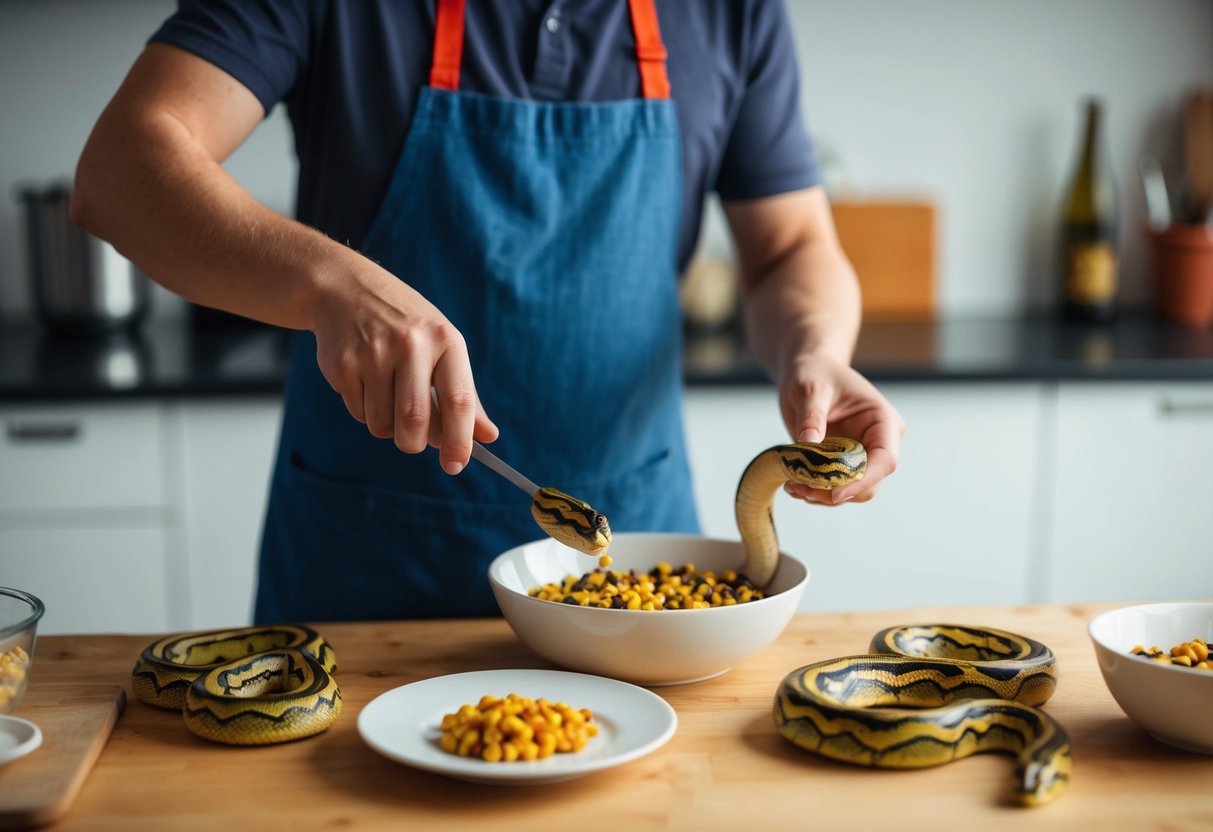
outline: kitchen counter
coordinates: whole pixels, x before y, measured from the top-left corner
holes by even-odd
[[[1213,379],[1213,329],[1191,329],[1163,323],[1149,317],[1128,317],[1111,326],[1070,324],[1047,318],[963,319],[924,323],[869,323],[862,330],[853,362],[873,382],[922,382],[1066,380],[1180,381]],[[195,397],[209,398],[281,393],[289,355],[289,333],[260,325],[199,328],[171,320],[149,322],[132,334],[94,340],[54,338],[32,321],[0,321],[0,401],[25,401]],[[768,384],[766,376],[734,334],[689,336],[686,345],[686,381],[691,386]]]
[[[70,338],[53,335],[32,320],[0,320],[0,401],[27,401],[174,398],[189,396],[211,398],[281,393],[289,357],[288,332],[259,324],[196,328],[180,320],[149,321],[134,331],[93,338]]]
[[[1086,631],[1087,621],[1109,605],[921,608],[900,611],[798,615],[775,644],[713,681],[654,690],[674,707],[680,723],[670,743],[639,760],[562,783],[530,787],[476,786],[400,765],[373,752],[356,733],[357,714],[375,696],[400,685],[438,675],[472,670],[550,667],[516,640],[503,620],[326,624],[319,627],[337,649],[345,710],[332,730],[305,741],[250,750],[214,745],[190,735],[179,716],[131,700],[74,805],[56,830],[303,829],[323,828],[459,830],[620,829],[903,829],[1147,829],[1206,828],[1213,823],[1213,757],[1181,752],[1153,741],[1122,714],[1103,684]],[[1074,765],[1072,783],[1053,804],[1032,810],[1013,804],[1014,760],[1007,754],[983,754],[929,770],[873,771],[817,758],[778,737],[770,715],[774,692],[785,674],[811,661],[863,652],[872,634],[887,625],[942,620],[1008,629],[1042,640],[1058,655],[1060,688],[1045,708],[1070,732]],[[51,636],[39,638],[31,684],[108,683],[129,687],[129,670],[148,636]]]
[[[918,323],[865,323],[855,349],[853,365],[873,382],[1111,381],[1164,381],[1213,380],[1213,329],[1195,329],[1169,324],[1148,316],[1133,316],[1109,325],[1072,323],[1045,317],[1003,318],[967,318]],[[700,385],[766,383],[766,377],[737,339],[729,336],[699,337],[687,341],[688,383]]]

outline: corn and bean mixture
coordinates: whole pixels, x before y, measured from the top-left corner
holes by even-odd
[[[442,719],[440,747],[444,751],[466,757],[478,757],[488,762],[531,761],[548,757],[557,752],[575,752],[585,747],[590,738],[597,735],[598,728],[589,709],[575,709],[562,702],[552,703],[543,698],[531,699],[511,693],[503,699],[489,695],[483,696],[477,705],[464,704],[457,712],[445,714]]]
[[[1200,638],[1196,638],[1190,641],[1172,647],[1168,653],[1157,646],[1152,646],[1148,650],[1140,644],[1134,646],[1130,652],[1135,655],[1166,663],[1205,670],[1213,671],[1213,658],[1210,658],[1210,645]]]
[[[5,708],[19,692],[27,674],[30,661],[29,655],[19,644],[0,655],[0,712],[4,712]]]
[[[746,577],[730,569],[717,575],[712,571],[697,572],[693,564],[688,563],[676,569],[664,561],[645,574],[632,569],[625,573],[612,570],[597,569],[579,576],[569,575],[559,584],[551,583],[529,589],[528,594],[539,599],[574,605],[636,610],[662,610],[695,609],[734,605],[760,599],[764,596]]]

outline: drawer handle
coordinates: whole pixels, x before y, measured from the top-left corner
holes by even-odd
[[[1189,415],[1193,416],[1206,415],[1213,416],[1213,401],[1191,402],[1177,402],[1165,397],[1159,404],[1159,412],[1165,416],[1182,416]]]
[[[78,438],[82,432],[80,423],[72,421],[45,421],[41,422],[8,422],[7,427],[7,437],[14,442],[60,442],[74,440]]]

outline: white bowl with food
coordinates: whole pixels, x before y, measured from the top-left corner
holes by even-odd
[[[489,580],[503,614],[521,641],[541,656],[565,668],[649,686],[684,684],[716,677],[766,647],[779,636],[795,613],[811,576],[806,564],[786,554],[780,554],[776,571],[760,599],[735,602],[704,608],[660,609],[612,608],[533,598],[531,590],[590,573],[599,567],[596,558],[580,553],[547,537],[514,548],[498,556],[489,567]],[[609,548],[612,563],[602,571],[643,575],[664,562],[677,570],[692,563],[695,573],[741,571],[745,556],[741,542],[690,535],[655,533],[616,533]]]
[[[1201,659],[1213,642],[1213,602],[1178,602],[1136,605],[1109,611],[1093,618],[1088,629],[1103,677],[1115,700],[1130,718],[1153,737],[1166,744],[1189,751],[1213,755],[1213,720],[1209,719],[1213,695],[1213,659]],[[1155,653],[1154,657],[1133,654],[1134,648],[1142,648],[1146,654]]]

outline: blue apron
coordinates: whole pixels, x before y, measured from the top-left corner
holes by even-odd
[[[448,317],[465,338],[480,400],[501,431],[491,450],[537,483],[573,494],[607,515],[614,531],[698,531],[682,428],[680,333],[675,251],[681,204],[681,140],[673,101],[649,98],[599,103],[561,103],[510,100],[458,92],[457,65],[452,89],[425,87],[384,200],[364,240],[361,252],[415,288]],[[410,456],[353,419],[317,367],[315,337],[300,332],[295,341],[263,539],[255,613],[256,622],[471,617],[499,614],[485,574],[490,560],[513,546],[544,536],[530,515],[530,497],[474,461],[457,477],[444,474],[434,448]]]

